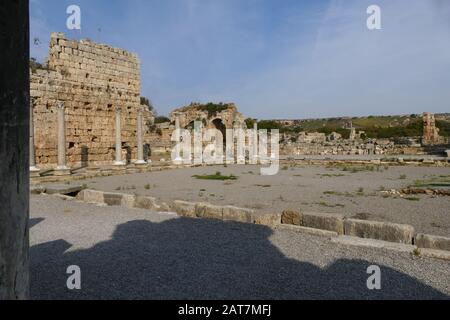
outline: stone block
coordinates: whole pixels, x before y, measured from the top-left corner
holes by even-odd
[[[159,210],[159,207],[156,202],[156,199],[152,197],[144,196],[137,196],[135,199],[134,206],[135,208],[146,209],[150,210],[155,211]]]
[[[389,223],[385,222],[369,221],[354,219],[346,219],[344,222],[345,235],[363,238],[368,238],[399,243],[408,244],[412,244],[412,240],[414,235],[414,229],[411,225]]]
[[[440,250],[445,250],[450,251],[450,238],[445,237],[441,236],[437,236],[425,234],[418,234],[415,238],[415,245],[420,248],[426,248]]]
[[[173,203],[172,208],[178,215],[186,217],[196,217],[196,203],[179,200],[175,200]]]
[[[302,226],[306,227],[319,229],[331,231],[336,232],[341,235],[344,234],[344,215],[340,214],[325,213],[305,212],[302,215]]]
[[[77,195],[77,199],[85,202],[94,203],[104,203],[104,193],[100,191],[92,190],[83,190]]]
[[[158,211],[163,212],[170,212],[171,210],[170,206],[167,203],[163,202],[162,202],[157,204],[158,206]]]
[[[122,194],[121,204],[120,205],[124,207],[130,208],[134,208],[135,207],[136,197],[135,195],[126,194]]]
[[[104,203],[108,205],[109,206],[121,206],[122,204],[122,202],[123,194],[117,193],[104,193]]]
[[[284,210],[281,216],[281,223],[286,224],[288,224],[300,226],[302,222],[302,215],[299,210],[295,210],[287,209],[289,210]]]
[[[219,206],[212,205],[208,203],[197,203],[195,207],[195,212],[197,217],[213,219],[222,219],[223,215],[223,207]]]
[[[252,215],[254,214],[254,210],[249,209],[245,208],[241,208],[232,206],[227,206],[223,207],[223,220],[228,221],[235,221],[245,223],[252,223]]]
[[[281,214],[279,213],[266,213],[268,214],[255,215],[253,218],[253,222],[256,224],[268,226],[273,227],[278,225],[281,224]]]

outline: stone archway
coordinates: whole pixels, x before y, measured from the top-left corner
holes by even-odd
[[[224,123],[221,118],[217,118],[211,121],[211,122],[215,129],[219,130],[222,134],[223,138],[223,146],[225,149],[226,143],[226,127]]]

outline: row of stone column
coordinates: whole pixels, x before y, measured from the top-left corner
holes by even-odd
[[[57,148],[57,156],[58,162],[55,171],[55,175],[63,175],[70,174],[70,169],[67,165],[66,160],[66,147],[65,106],[64,102],[57,102],[57,135],[58,139]],[[116,152],[114,165],[119,166],[125,166],[126,162],[122,158],[121,121],[121,108],[117,107],[115,110],[115,146]],[[139,107],[137,111],[137,158],[136,165],[145,165],[152,161],[150,159],[148,162],[144,160],[143,144],[143,107]],[[34,99],[33,99],[30,106],[30,170],[31,176],[38,176],[40,171],[36,164],[34,140],[34,121],[33,117],[34,113]]]

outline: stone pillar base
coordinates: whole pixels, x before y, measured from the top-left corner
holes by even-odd
[[[126,163],[123,161],[115,161],[113,164],[113,165],[118,167],[125,166],[126,166]]]
[[[71,175],[71,171],[70,168],[66,167],[59,167],[54,170],[54,175],[57,176],[66,176]]]
[[[134,164],[135,167],[138,168],[147,168],[149,165],[150,164],[144,161],[136,161]]]
[[[40,169],[36,167],[30,167],[29,173],[30,171],[30,177],[40,177]]]
[[[100,172],[101,170],[101,168],[97,166],[89,166],[85,168],[86,172],[93,173]]]
[[[117,171],[126,171],[127,167],[125,164],[126,163],[118,164],[114,163],[114,167],[113,165],[112,170]]]

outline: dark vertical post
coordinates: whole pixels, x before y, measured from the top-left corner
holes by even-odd
[[[29,261],[28,256],[29,238],[28,234],[29,202],[29,106],[29,5],[28,0],[1,0],[0,5],[0,41],[1,45],[0,56],[0,299],[29,299]]]

